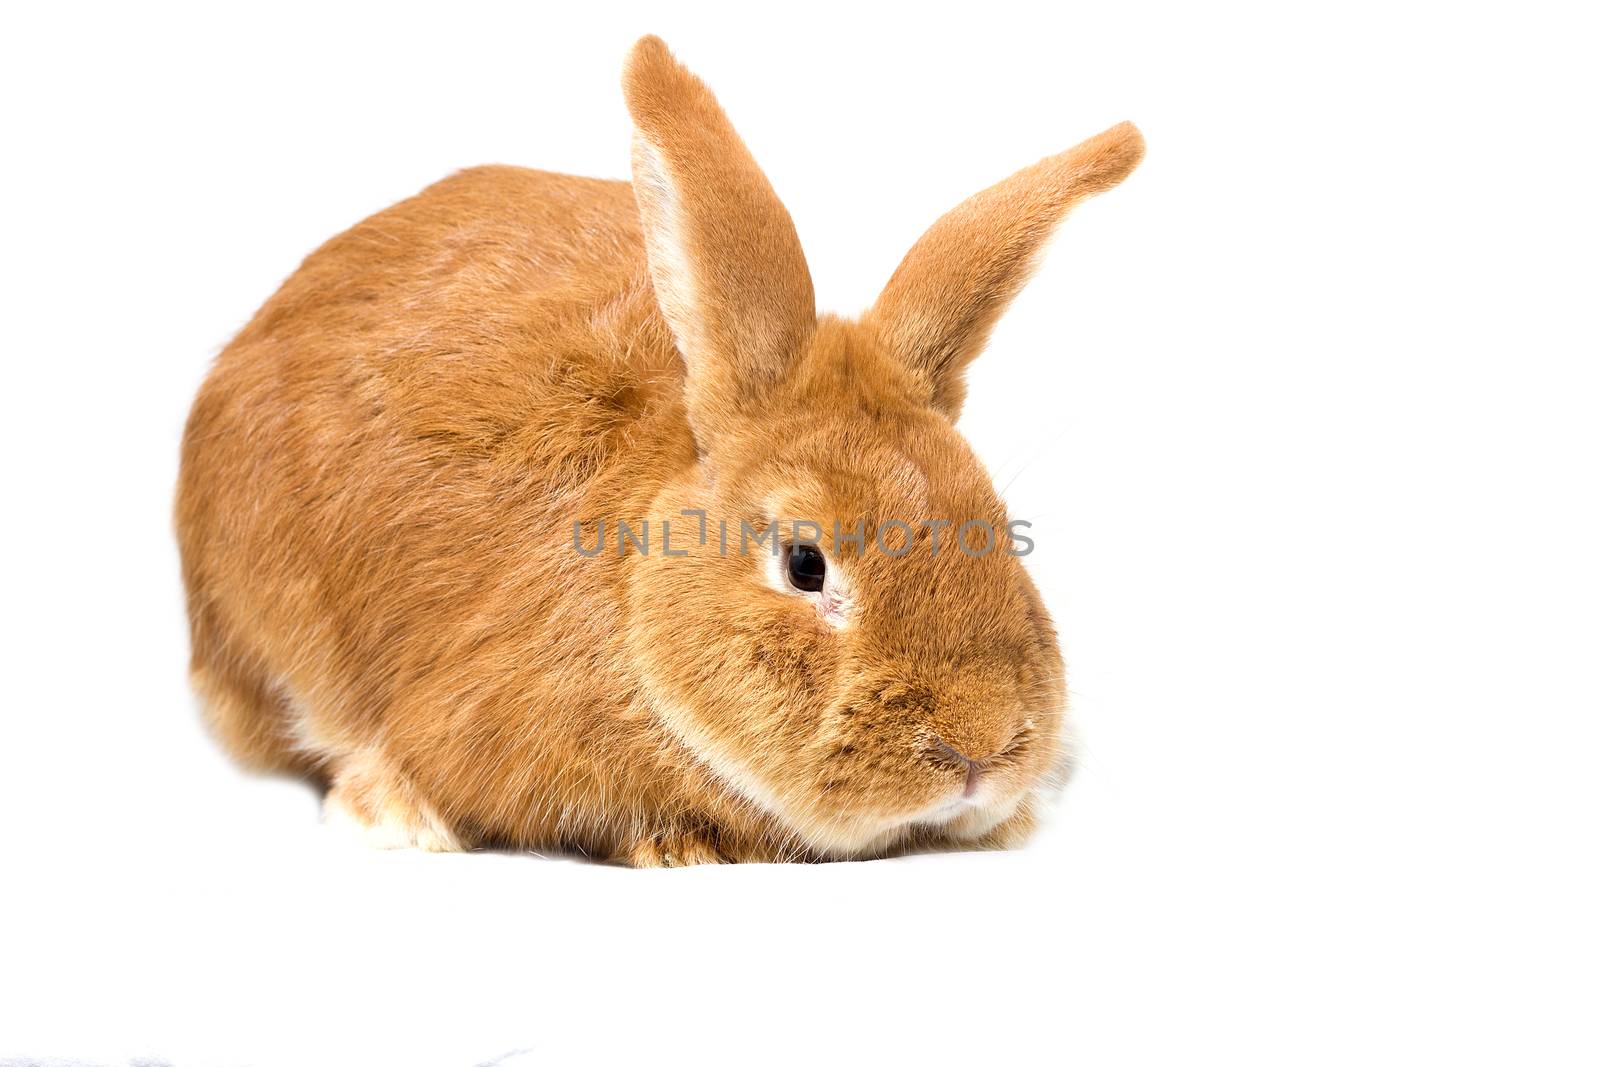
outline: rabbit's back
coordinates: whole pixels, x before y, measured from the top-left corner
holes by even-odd
[[[681,411],[682,366],[652,297],[630,185],[505,167],[464,171],[359,224],[315,251],[220,356],[192,411],[183,446],[177,520],[194,634],[196,679],[218,730],[239,756],[261,765],[304,767],[319,751],[364,746],[376,727],[449,691],[456,709],[473,704],[463,684],[557,691],[563,662],[582,660],[595,684],[619,630],[617,560],[586,560],[572,550],[575,519],[642,512],[666,471],[692,461],[693,445]],[[485,643],[544,654],[485,671]],[[421,721],[400,724],[412,733],[433,729]]]

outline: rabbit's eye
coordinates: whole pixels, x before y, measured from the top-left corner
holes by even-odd
[[[807,544],[798,544],[789,547],[787,555],[787,573],[789,582],[798,590],[810,592],[818,592],[822,590],[826,571],[824,556],[816,546]]]

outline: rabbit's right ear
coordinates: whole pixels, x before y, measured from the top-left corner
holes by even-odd
[[[674,58],[659,37],[645,36],[633,47],[624,70],[624,94],[634,122],[633,177],[652,279],[663,315],[674,334],[687,368],[686,395],[689,418],[702,453],[712,448],[718,435],[744,424],[739,414],[781,375],[806,342],[816,323],[813,285],[791,218],[708,88]]]

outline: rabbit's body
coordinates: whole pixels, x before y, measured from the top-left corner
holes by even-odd
[[[1123,126],[978,195],[929,231],[862,322],[817,316],[791,224],[708,92],[650,38],[633,55],[627,86],[638,129],[634,185],[496,166],[463,172],[360,224],[313,253],[222,354],[194,405],[184,442],[177,517],[192,626],[194,679],[215,732],[242,763],[324,779],[329,809],[386,842],[449,850],[481,844],[572,849],[638,864],[869,855],[914,842],[1007,843],[1031,826],[1035,796],[1062,764],[1062,672],[1054,635],[1031,581],[1008,553],[953,553],[874,553],[869,547],[894,520],[943,516],[1005,528],[1005,515],[982,469],[952,427],[964,390],[960,375],[1054,222],[1075,200],[1118,181],[1139,159],[1138,133]],[[827,535],[814,550],[788,536],[748,555],[684,515],[699,508],[715,524],[779,528],[783,516],[866,529],[865,543]],[[619,549],[620,522],[650,539]]]
[[[361,223],[314,253],[220,357],[194,408],[185,444],[179,520],[194,622],[195,676],[215,727],[240,759],[262,768],[320,770],[359,815],[388,804],[385,833],[413,828],[422,842],[561,844],[607,855],[671,838],[669,827],[615,825],[662,811],[716,819],[729,828],[753,817],[689,802],[718,796],[694,761],[674,760],[619,652],[626,624],[616,521],[626,517],[636,531],[665,474],[693,466],[694,448],[681,405],[683,366],[654,300],[630,185],[496,166],[461,173]],[[608,515],[610,549],[588,558],[573,550],[573,519]],[[579,542],[591,551],[601,532],[590,523]],[[633,797],[637,815],[609,805]]]

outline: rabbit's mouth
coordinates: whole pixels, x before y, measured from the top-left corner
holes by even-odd
[[[937,829],[957,839],[970,839],[982,836],[1013,815],[1021,803],[1028,790],[1004,791],[995,783],[983,783],[975,792],[944,800],[910,821],[912,826]]]
[[[984,761],[959,760],[963,774],[952,782],[948,790],[927,808],[908,821],[915,826],[949,827],[970,822],[986,822],[990,825],[1010,815],[1015,809],[1026,789],[1020,789],[1011,765],[1016,762],[1005,753]],[[989,822],[986,817],[998,814]]]
[[[913,822],[919,825],[943,825],[982,806],[976,795],[963,795],[936,807]]]
[[[953,764],[958,774],[952,788],[957,793],[942,798],[911,822],[922,825],[941,825],[955,821],[973,812],[997,807],[1015,807],[1015,802],[1005,804],[1014,790],[1016,771],[1025,761],[1036,726],[1030,718],[999,751],[985,759],[972,760],[941,740],[935,740],[928,753],[933,760],[946,766]]]

